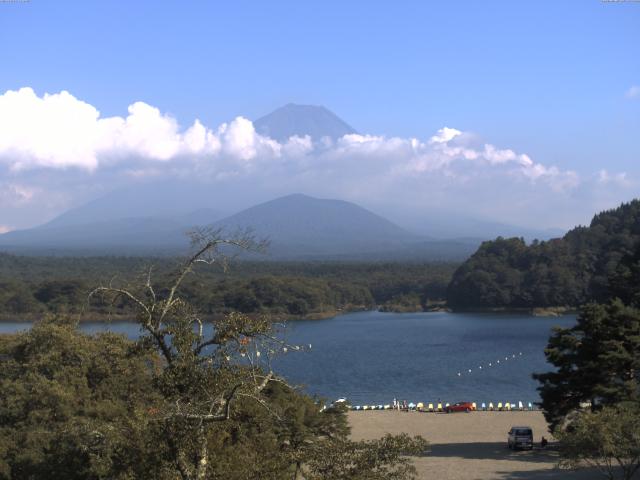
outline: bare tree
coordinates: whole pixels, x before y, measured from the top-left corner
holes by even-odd
[[[279,352],[300,349],[299,345],[287,345],[279,339],[271,321],[265,317],[252,317],[237,313],[205,320],[180,294],[180,288],[188,275],[193,274],[197,265],[220,265],[226,270],[230,256],[234,251],[261,252],[266,246],[265,242],[258,242],[248,231],[226,237],[221,230],[200,229],[191,233],[193,252],[177,270],[166,288],[160,289],[153,280],[150,268],[142,285],[131,287],[120,287],[112,283],[92,290],[90,298],[101,294],[111,302],[124,301],[135,309],[137,321],[144,333],[139,341],[156,349],[163,359],[156,380],[165,403],[155,414],[155,419],[160,423],[174,463],[183,480],[201,480],[206,478],[208,470],[208,437],[215,423],[229,420],[233,411],[234,403],[243,398],[253,400],[267,409],[270,408],[261,393],[271,381],[283,382],[271,369],[271,358]]]
[[[261,252],[267,245],[256,241],[249,231],[226,237],[221,230],[201,229],[191,233],[193,252],[179,267],[164,288],[153,281],[152,270],[148,270],[139,285],[119,286],[114,283],[94,289],[89,297],[100,296],[113,303],[123,301],[135,309],[137,321],[143,332],[138,344],[155,349],[161,360],[153,376],[154,387],[162,400],[158,407],[149,408],[150,439],[157,444],[156,457],[169,458],[167,478],[178,476],[184,480],[202,480],[215,477],[218,470],[208,463],[219,457],[215,440],[225,440],[217,434],[234,430],[228,426],[250,424],[245,415],[267,414],[268,422],[261,424],[263,428],[272,429],[279,442],[266,462],[278,463],[276,478],[286,473],[294,478],[322,479],[367,478],[414,478],[415,469],[406,455],[421,455],[429,446],[422,437],[390,436],[371,442],[353,442],[348,439],[348,428],[343,411],[334,409],[321,413],[320,404],[308,397],[300,396],[295,403],[278,403],[277,395],[269,397],[276,390],[291,392],[290,386],[275,374],[271,366],[271,358],[288,351],[299,351],[305,348],[284,342],[276,324],[264,316],[251,316],[236,313],[205,319],[181,294],[183,283],[201,265],[219,265],[226,270],[230,256],[235,252]],[[259,409],[249,407],[257,403]]]

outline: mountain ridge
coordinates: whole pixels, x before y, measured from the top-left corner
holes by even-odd
[[[316,198],[303,194],[291,194],[258,204],[217,221],[199,222],[199,225],[219,228],[231,234],[236,231],[251,229],[257,238],[268,238],[271,243],[267,257],[248,257],[280,260],[332,260],[446,260],[466,258],[478,245],[478,241],[441,241],[409,232],[383,217],[354,203],[342,200]],[[145,255],[173,255],[186,252],[188,246],[187,231],[196,225],[191,220],[206,217],[208,209],[175,217],[132,217],[113,219],[100,219],[84,223],[50,222],[46,225],[27,230],[14,231],[0,236],[0,249],[14,253],[80,255],[110,254]]]
[[[271,241],[271,252],[275,255],[290,255],[294,252],[305,250],[305,254],[344,254],[357,252],[393,249],[421,238],[395,225],[390,221],[356,204],[342,200],[330,199],[321,199],[302,194],[290,194],[254,206],[214,223],[214,225],[231,231],[252,228],[257,236],[268,237]]]

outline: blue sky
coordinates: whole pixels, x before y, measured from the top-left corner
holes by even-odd
[[[567,1],[347,2],[322,1],[146,2],[80,2],[32,0],[24,3],[0,3],[0,93],[29,86],[39,95],[67,90],[76,98],[93,105],[105,117],[126,115],[127,106],[142,100],[175,118],[185,128],[198,118],[211,129],[240,115],[252,120],[287,102],[324,104],[362,133],[426,139],[445,126],[476,134],[492,144],[526,154],[536,162],[587,176],[602,169],[640,176],[640,93],[632,94],[640,83],[640,2]]]

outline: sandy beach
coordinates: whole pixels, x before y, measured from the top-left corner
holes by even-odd
[[[602,478],[600,473],[592,471],[573,472],[556,468],[557,454],[553,447],[543,450],[538,447],[542,435],[549,439],[546,422],[541,412],[482,412],[447,414],[387,411],[359,412],[349,412],[349,421],[354,439],[374,439],[387,433],[398,434],[421,435],[431,443],[431,452],[425,456],[414,460],[420,479],[456,480],[460,479],[483,480],[495,479],[524,480],[569,479],[584,480]],[[529,426],[533,429],[536,446],[533,451],[510,451],[506,445],[507,432],[512,426]]]

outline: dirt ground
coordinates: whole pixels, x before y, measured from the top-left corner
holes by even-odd
[[[539,444],[542,435],[551,440],[547,430],[547,425],[541,412],[481,412],[446,414],[387,411],[349,412],[353,439],[375,439],[387,433],[398,434],[421,435],[431,443],[431,451],[426,456],[414,459],[419,479],[456,480],[460,479],[481,480],[499,479],[504,480],[544,480],[553,479],[586,480],[603,478],[598,472],[585,470],[577,472],[557,469],[557,452],[552,441],[549,448],[541,451]],[[529,426],[533,429],[536,446],[533,451],[511,451],[506,446],[507,433],[512,426]]]

